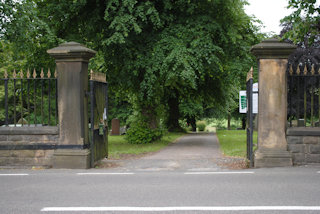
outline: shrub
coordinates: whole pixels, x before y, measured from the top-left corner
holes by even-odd
[[[161,138],[163,134],[163,132],[161,128],[153,129],[149,128],[147,123],[143,121],[136,121],[132,123],[130,127],[127,131],[126,135],[126,139],[129,143],[134,144],[145,144],[150,143]]]
[[[198,121],[200,122],[196,122],[198,123],[196,124],[199,131],[205,131],[206,125],[207,124],[203,121]]]

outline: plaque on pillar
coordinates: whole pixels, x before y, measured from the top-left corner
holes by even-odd
[[[120,123],[119,119],[115,118],[113,119],[112,120],[111,124],[112,128],[111,135],[120,135]]]

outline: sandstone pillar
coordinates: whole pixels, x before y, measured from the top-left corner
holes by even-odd
[[[258,148],[254,155],[254,167],[267,167],[288,166],[292,166],[292,158],[287,149],[286,133],[287,115],[287,85],[286,72],[288,57],[296,48],[296,46],[287,43],[281,42],[277,39],[272,38],[264,41],[252,47],[251,51],[258,58],[259,72],[259,90],[258,129]]]
[[[58,106],[59,128],[59,149],[56,150],[54,154],[54,168],[86,168],[90,167],[90,153],[88,149],[89,140],[88,133],[88,105],[86,93],[88,90],[88,61],[95,55],[95,51],[94,51],[74,42],[69,42],[47,51],[51,56],[55,58],[56,64],[56,69],[58,76]]]

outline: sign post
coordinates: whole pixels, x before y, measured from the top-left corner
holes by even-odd
[[[248,123],[247,132],[247,158],[250,162],[250,167],[253,167],[253,101],[253,89],[252,91],[253,85],[253,68],[251,68],[247,75],[247,104],[248,102],[247,111],[247,119]]]

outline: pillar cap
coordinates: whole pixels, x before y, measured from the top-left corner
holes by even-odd
[[[47,53],[56,59],[56,61],[84,61],[88,62],[90,58],[92,58],[96,53],[96,51],[90,49],[79,43],[75,42],[68,42],[66,43],[60,44],[59,46],[52,49],[47,50]]]
[[[253,46],[250,51],[259,59],[287,59],[291,53],[292,53],[296,50],[297,46],[286,42],[283,42],[276,38],[272,38],[265,40],[258,44]]]

